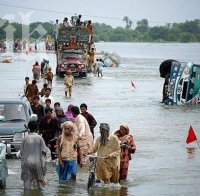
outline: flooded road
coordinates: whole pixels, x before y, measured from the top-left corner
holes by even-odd
[[[100,43],[96,45],[98,52],[103,51],[109,52],[114,51],[123,57],[123,63],[117,68],[103,68],[104,78],[93,77],[90,73],[86,79],[76,79],[71,99],[66,99],[64,95],[64,87],[62,79],[55,76],[53,83],[53,88],[52,95],[56,101],[61,102],[61,105],[65,110],[70,103],[78,106],[82,103],[87,103],[89,112],[96,118],[98,124],[95,130],[95,136],[98,137],[98,125],[102,122],[106,122],[110,124],[112,133],[122,124],[128,124],[137,146],[137,150],[132,159],[129,168],[128,181],[120,185],[100,186],[96,187],[91,191],[90,195],[132,195],[175,195],[187,195],[194,196],[199,195],[200,189],[200,150],[195,142],[189,145],[185,142],[188,132],[189,126],[192,125],[197,137],[200,138],[200,125],[199,121],[200,111],[200,106],[162,106],[160,102],[162,98],[162,91],[163,79],[159,77],[159,66],[162,61],[170,58],[182,61],[191,61],[195,63],[200,64],[199,56],[200,44],[152,44],[148,43],[144,44],[110,43]],[[59,183],[57,175],[53,164],[48,164],[48,176],[49,184],[43,193],[35,191],[24,192],[22,181],[20,178],[21,171],[20,166],[20,160],[11,160],[7,160],[10,174],[7,180],[7,189],[4,191],[0,191],[0,195],[18,196],[25,195],[87,195],[87,181],[88,175],[87,168],[83,168],[78,174],[76,183]],[[56,60],[54,54],[44,54],[34,53],[27,55],[23,53],[21,54],[13,54],[16,60],[11,64],[0,64],[0,97],[8,97],[22,95],[25,75],[32,77],[31,69],[35,60],[41,61],[44,57],[49,60],[55,73]],[[42,78],[37,86],[41,87],[43,83]],[[131,80],[135,83],[136,89],[131,86]]]

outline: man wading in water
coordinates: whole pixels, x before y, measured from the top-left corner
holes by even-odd
[[[118,138],[116,136],[109,134],[110,130],[109,124],[105,123],[101,123],[99,129],[100,127],[100,137],[97,138],[93,151],[89,154],[98,152],[97,153],[97,157],[103,157],[101,158],[97,158],[96,166],[97,180],[103,180],[105,184],[114,183],[118,183],[119,181],[120,160],[120,146]]]
[[[30,135],[26,136],[22,143],[20,151],[21,159],[22,157],[21,167],[22,171],[21,175],[21,179],[24,183],[24,188],[27,189],[31,189],[31,186],[34,179],[37,183],[38,189],[43,189],[45,185],[45,177],[46,171],[44,155],[47,153],[47,148],[44,141],[42,137],[36,133],[38,125],[37,126],[37,122],[29,122],[28,126],[30,131]]]

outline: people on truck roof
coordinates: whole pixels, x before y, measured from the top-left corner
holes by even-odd
[[[65,27],[69,27],[70,25],[68,21],[68,18],[66,16],[63,21],[63,26]]]
[[[72,27],[76,26],[76,21],[74,20],[74,16],[71,16],[70,24]]]
[[[60,20],[56,19],[56,24],[55,22],[53,32],[54,36],[54,40],[57,40],[58,33],[59,27],[59,21]]]
[[[88,43],[92,43],[93,31],[93,26],[90,19],[89,21],[88,19],[87,27],[87,31],[89,35],[89,39]]]
[[[79,15],[77,21],[76,22],[76,26],[81,26],[81,17],[83,16]]]
[[[82,22],[81,26],[87,28],[87,21],[83,21],[85,22]]]

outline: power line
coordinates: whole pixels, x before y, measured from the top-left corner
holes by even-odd
[[[10,5],[11,4],[0,3],[0,5],[8,7],[11,7],[18,8],[32,10],[40,11],[44,12],[42,11],[47,12],[55,13],[68,14],[72,14],[74,13],[69,13],[60,11],[48,10],[44,9],[34,8],[22,6]]]
[[[60,11],[50,10],[35,8],[27,7],[23,6],[9,5],[11,4],[0,3],[0,5],[10,7],[25,9],[39,11],[44,12],[57,13],[64,14],[68,14],[73,15],[74,13]],[[102,16],[90,15],[84,15],[82,16],[87,16],[97,18],[113,19],[116,20],[116,19],[118,20],[122,20],[121,18],[109,17]]]
[[[24,6],[10,5],[11,4],[0,3],[0,5],[8,7],[18,8],[32,10],[43,12],[56,13],[61,14],[65,14],[74,15],[74,13],[66,12],[62,11],[50,10],[35,8],[28,7]],[[122,21],[122,18],[112,17],[101,16],[93,15],[82,15],[85,16],[95,18],[109,19],[114,20],[118,20]],[[151,23],[164,24],[162,23],[167,23],[172,24],[168,22],[149,21],[147,21]],[[141,21],[139,20],[130,20],[136,22]]]

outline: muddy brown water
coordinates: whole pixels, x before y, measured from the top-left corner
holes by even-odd
[[[93,77],[90,73],[86,79],[76,79],[71,100],[64,97],[64,87],[62,78],[54,76],[52,95],[56,101],[60,101],[61,105],[65,110],[70,103],[78,106],[82,103],[87,103],[89,112],[93,114],[96,119],[98,124],[95,130],[95,136],[98,137],[98,127],[101,122],[106,122],[110,124],[112,133],[122,124],[128,124],[137,146],[137,150],[130,162],[128,180],[118,185],[111,185],[107,186],[101,185],[96,186],[91,190],[90,195],[136,195],[140,196],[153,195],[189,195],[194,196],[199,195],[200,189],[200,150],[195,142],[187,146],[185,142],[190,123],[192,125],[198,138],[200,138],[200,125],[199,120],[200,110],[200,106],[162,106],[160,102],[162,98],[162,91],[163,79],[159,77],[159,64],[164,60],[171,58],[183,61],[188,61],[200,63],[199,56],[200,44],[154,44],[148,43],[144,44],[136,43],[132,44],[122,43],[100,43],[96,45],[98,51],[104,51],[109,52],[114,51],[123,57],[123,61],[119,68],[103,68],[104,78]],[[25,192],[20,177],[21,171],[20,164],[20,160],[14,159],[7,160],[9,171],[9,176],[7,179],[7,188],[3,191],[0,190],[0,195],[16,196],[27,195],[88,195],[87,190],[87,185],[88,172],[86,167],[77,173],[77,183],[67,182],[59,182],[58,177],[56,173],[54,164],[48,164],[48,172],[47,176],[49,183],[44,192],[40,192],[36,190]],[[35,60],[41,61],[44,58],[49,59],[54,71],[56,60],[54,54],[33,53],[28,55],[23,54],[13,54],[16,60],[11,64],[0,64],[0,97],[4,97],[17,96],[23,92],[24,77],[28,76],[32,77],[31,70],[31,66]],[[131,80],[135,83],[136,89],[131,86]],[[42,86],[43,80],[40,78],[39,87]]]

